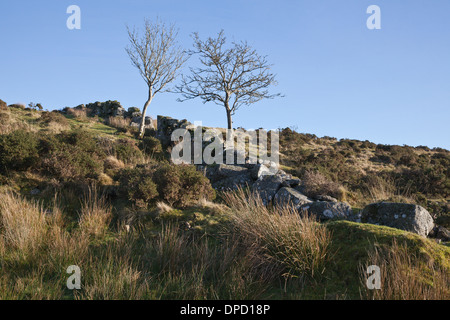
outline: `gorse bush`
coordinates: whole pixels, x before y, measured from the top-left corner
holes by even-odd
[[[39,157],[38,150],[39,141],[35,134],[22,130],[16,130],[9,134],[0,136],[0,171],[4,171],[9,169],[16,170],[25,170],[36,164]]]

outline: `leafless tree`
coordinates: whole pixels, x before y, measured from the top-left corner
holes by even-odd
[[[225,48],[226,40],[223,29],[216,38],[209,38],[205,41],[200,40],[198,33],[193,33],[194,49],[189,51],[190,55],[199,54],[202,67],[190,68],[191,74],[183,77],[181,83],[177,88],[177,92],[181,93],[183,97],[177,100],[182,101],[201,97],[204,103],[211,101],[226,108],[228,128],[232,129],[232,117],[240,106],[252,104],[266,98],[273,98],[281,94],[269,94],[268,87],[276,84],[275,75],[270,72],[270,67],[265,56],[261,56],[245,42],[237,43],[233,42],[231,48]]]
[[[133,65],[139,70],[140,74],[148,86],[148,98],[144,105],[142,112],[142,118],[139,130],[139,137],[142,138],[144,134],[145,116],[148,107],[157,93],[168,91],[167,85],[173,81],[177,76],[180,69],[186,60],[186,54],[176,43],[177,31],[174,25],[167,25],[158,19],[153,23],[146,19],[142,36],[135,28],[131,30],[127,27],[130,44],[126,49]]]

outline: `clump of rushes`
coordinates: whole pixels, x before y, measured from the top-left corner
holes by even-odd
[[[230,218],[231,223],[228,232],[234,237],[239,239],[245,247],[250,248],[249,252],[255,265],[266,270],[266,275],[276,277],[282,276],[295,277],[313,276],[322,273],[330,256],[329,248],[331,241],[331,234],[324,226],[316,222],[313,217],[301,216],[294,210],[288,207],[276,208],[271,209],[264,206],[260,198],[255,194],[240,189],[235,192],[224,194],[225,201],[231,209]]]

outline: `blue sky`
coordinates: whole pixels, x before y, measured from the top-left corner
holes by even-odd
[[[263,127],[268,129],[294,127],[298,131],[341,138],[366,139],[377,143],[450,148],[450,1],[440,0],[341,0],[278,0],[203,1],[195,0],[135,0],[121,1],[46,0],[42,1],[6,0],[0,2],[0,98],[9,103],[39,102],[50,110],[96,101],[117,100],[125,107],[142,107],[146,99],[146,85],[130,62],[124,48],[127,44],[126,25],[141,26],[145,17],[152,19],[158,16],[167,22],[176,24],[179,29],[179,43],[186,48],[192,47],[191,32],[199,32],[201,38],[214,35],[223,28],[228,40],[245,40],[272,63],[279,83],[272,92],[281,92],[285,97],[265,101],[240,109],[234,117],[234,126],[241,126],[249,129]],[[197,100],[180,103],[176,94],[165,93],[156,96],[149,108],[149,115],[154,117],[159,114],[201,122],[205,125],[226,127],[226,115],[224,109],[212,103],[204,104]],[[367,7],[374,4],[381,8],[381,30],[370,30],[366,27]],[[81,30],[68,30],[66,8],[73,3],[81,8]],[[197,64],[194,57],[187,65]]]

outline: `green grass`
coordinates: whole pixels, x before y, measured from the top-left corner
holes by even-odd
[[[364,224],[345,221],[336,221],[325,224],[332,234],[332,239],[331,250],[333,257],[322,280],[313,286],[308,287],[305,293],[305,298],[321,299],[325,298],[332,299],[360,299],[361,282],[359,277],[358,268],[368,260],[368,253],[376,247],[387,247],[391,246],[393,241],[397,240],[399,244],[403,243],[407,245],[408,251],[421,257],[425,260],[433,260],[438,264],[447,270],[450,270],[450,248],[409,232],[387,227],[368,224]],[[424,266],[423,272],[426,273],[426,267]]]

